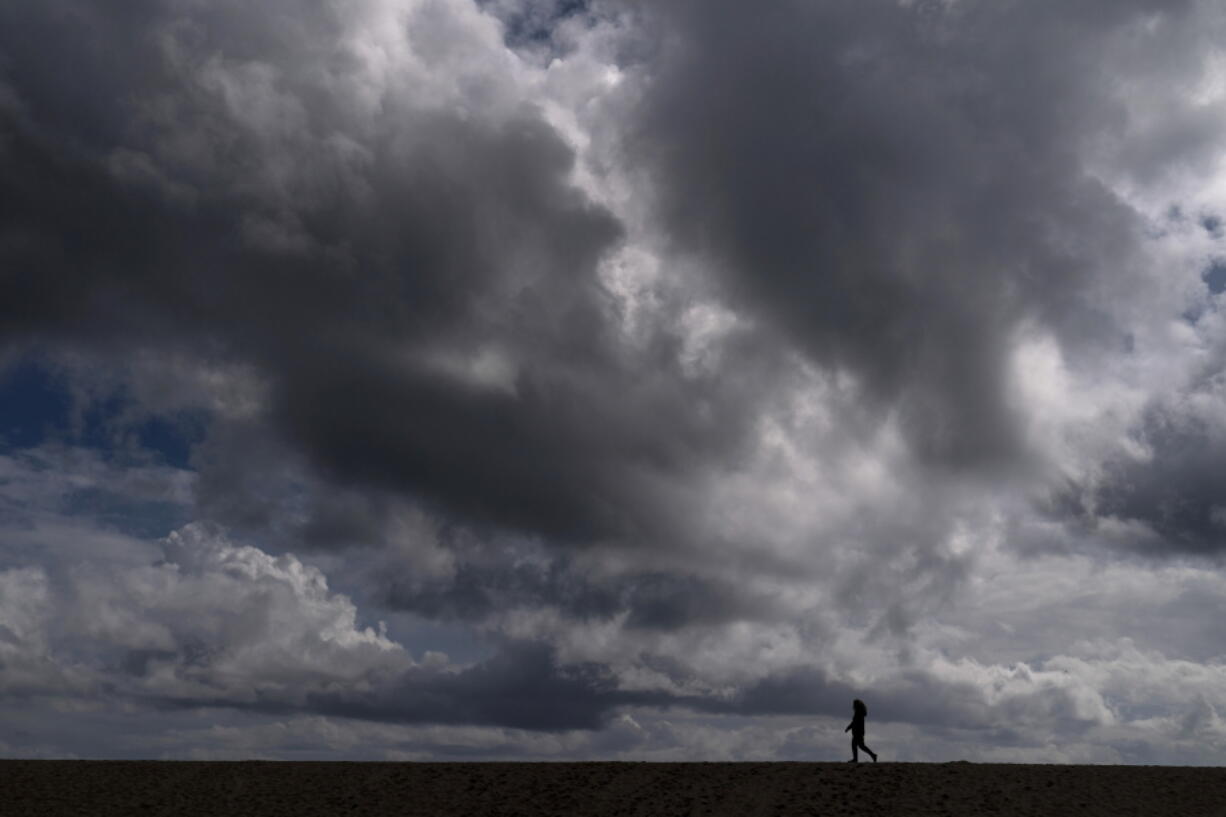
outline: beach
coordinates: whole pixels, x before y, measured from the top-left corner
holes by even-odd
[[[824,815],[1082,815],[1086,817],[1132,815],[1226,816],[1226,768],[948,763],[686,763],[606,762],[556,763],[62,761],[58,760],[1,760],[0,765],[0,813],[8,817],[139,815],[270,815],[304,817],[315,815],[470,815],[474,817],[529,817],[533,815],[580,815],[602,817]]]

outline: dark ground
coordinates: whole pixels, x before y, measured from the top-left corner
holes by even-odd
[[[374,763],[78,761],[0,760],[0,816],[9,817],[72,815],[174,815],[178,817],[201,815],[294,815],[470,815],[474,817],[704,815],[751,817],[755,815],[1077,815],[1179,815],[1183,817],[1226,817],[1226,768],[972,764],[720,763]]]

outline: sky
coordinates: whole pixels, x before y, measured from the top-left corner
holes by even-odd
[[[1215,0],[776,0],[767,4],[716,0],[130,0],[0,4],[0,757],[405,760],[844,760],[853,697],[868,703],[867,743],[885,760],[1226,765],[1226,35],[1226,7]]]

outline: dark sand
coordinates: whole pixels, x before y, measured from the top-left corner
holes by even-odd
[[[0,760],[0,816],[11,817],[70,815],[226,815],[230,817],[249,815],[471,815],[475,817],[644,815],[724,815],[734,817],[757,815],[1112,815],[1180,815],[1184,817],[1226,817],[1226,768],[969,764],[721,763],[445,763],[166,762]]]

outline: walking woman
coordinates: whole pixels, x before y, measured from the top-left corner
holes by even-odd
[[[853,704],[853,720],[845,730],[852,733],[852,744],[853,759],[847,762],[858,762],[858,749],[862,749],[872,757],[873,762],[877,762],[877,755],[864,743],[865,721],[867,714],[867,706],[859,699],[854,699]]]

